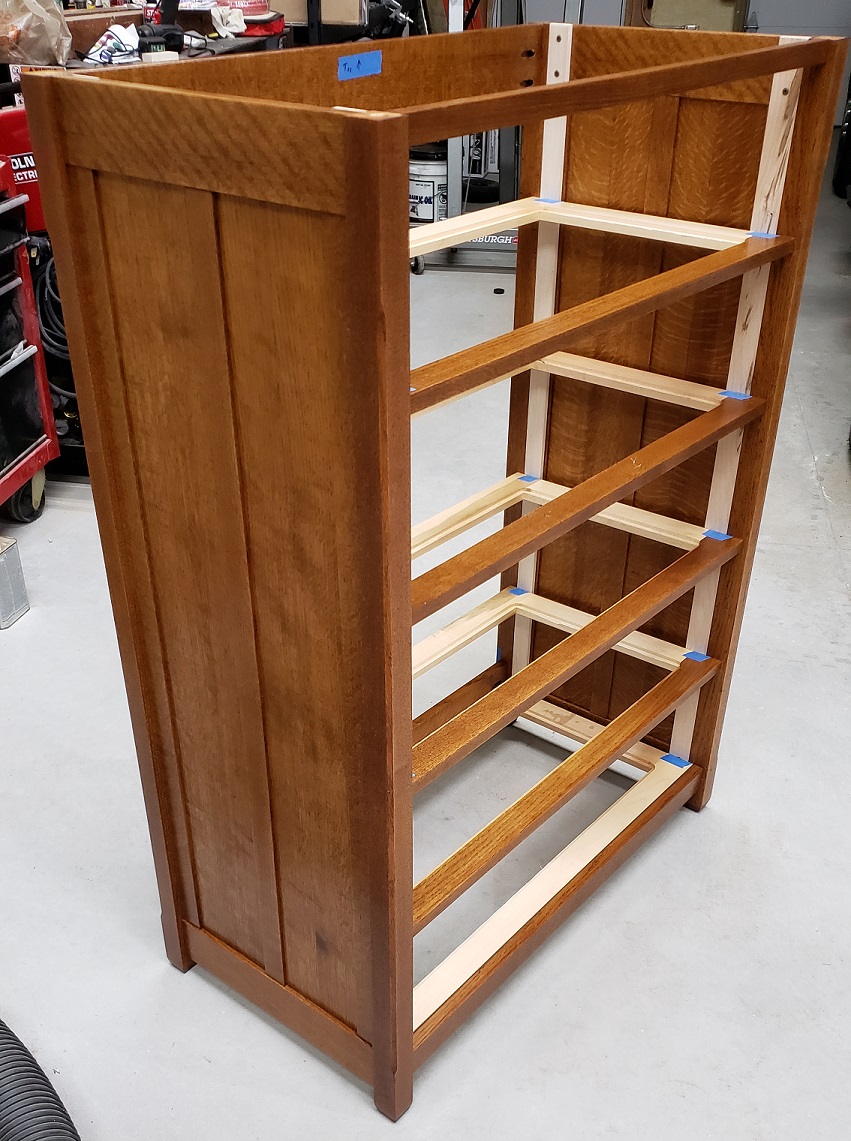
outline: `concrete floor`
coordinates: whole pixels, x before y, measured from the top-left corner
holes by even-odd
[[[847,1139],[851,1134],[851,1045],[849,749],[851,738],[851,488],[847,442],[851,411],[851,210],[824,195],[723,743],[715,797],[703,815],[682,812],[596,895],[419,1074],[413,1108],[395,1128],[377,1114],[366,1089],[198,969],[183,977],[165,962],[141,794],[90,493],[84,484],[53,485],[44,519],[31,528],[16,528],[33,609],[0,639],[0,1015],[27,1041],[59,1089],[85,1141],[270,1141],[274,1138],[368,1139],[622,1138],[626,1141]],[[415,512],[418,520],[502,476],[506,392],[494,389],[415,422]],[[417,834],[417,870],[425,871],[562,755],[511,729],[473,765],[463,765],[424,794]],[[507,328],[512,304],[510,276],[431,273],[413,281],[417,364]],[[419,975],[619,792],[619,779],[602,780],[435,924],[416,956]],[[425,705],[490,656],[485,639],[457,665],[429,676],[416,698]]]

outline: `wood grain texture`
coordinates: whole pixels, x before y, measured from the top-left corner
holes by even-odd
[[[235,94],[224,96],[171,91],[122,82],[108,83],[73,72],[62,75],[32,73],[35,82],[62,86],[57,105],[66,159],[70,165],[143,179],[155,175],[158,182],[188,189],[199,189],[340,215],[346,211],[346,193],[334,165],[342,148],[346,122],[363,117],[347,111],[330,111],[257,101]],[[149,155],[157,154],[156,169],[152,170]],[[312,140],[309,148],[299,144],[306,136]]]
[[[759,77],[775,72],[823,64],[829,57],[829,40],[820,38],[783,47],[751,48],[746,37],[741,37],[738,44],[743,50],[733,54],[648,67],[641,70],[572,80],[568,83],[526,88],[520,91],[458,99],[428,106],[404,108],[409,127],[409,137],[412,145],[439,138],[515,125],[668,95],[678,95],[685,91]]]
[[[475,36],[431,35],[381,41],[382,73],[343,81],[338,78],[338,58],[364,51],[363,44],[354,43],[284,52],[262,53],[199,61],[189,68],[183,63],[157,65],[155,76],[146,66],[121,69],[120,75],[104,74],[113,81],[229,95],[237,93],[250,98],[326,107],[341,105],[379,111],[397,110],[417,102],[437,102],[449,99],[469,99],[488,92],[519,90],[521,84],[543,82],[547,25],[531,24],[476,31]],[[435,135],[422,142],[444,137]]]
[[[373,1050],[369,1043],[362,1040],[350,1028],[307,1000],[296,991],[270,978],[255,964],[205,931],[186,923],[182,925],[192,960],[223,981],[267,1013],[283,1022],[365,1082],[371,1083],[373,1079]]]
[[[709,539],[600,615],[593,621],[540,657],[471,707],[414,747],[413,764],[415,786],[423,787],[497,733],[542,697],[546,697],[571,676],[577,673],[693,586],[696,581],[734,557],[740,547],[737,539],[718,541]]]
[[[414,929],[417,933],[455,900],[608,767],[716,673],[719,663],[712,658],[699,662],[688,659],[586,744],[567,758],[417,884],[414,893]]]
[[[168,956],[181,970],[199,962],[373,1085],[377,1107],[395,1120],[411,1102],[413,1068],[677,805],[708,798],[845,46],[827,39],[777,46],[775,38],[573,28],[570,83],[550,83],[544,26],[383,42],[381,75],[342,83],[336,66],[360,44],[87,76],[30,74],[23,81],[60,276],[157,870]],[[435,913],[618,751],[641,736],[664,742],[668,709],[701,682],[690,767],[681,773],[641,741],[649,775],[502,909],[413,990],[412,792],[526,710],[552,725],[564,717],[590,742],[420,889],[416,923]],[[524,224],[519,242],[515,332],[417,371],[409,393],[407,168],[409,143],[522,122],[521,196],[542,196],[543,119],[567,117],[563,167],[546,166],[546,195],[567,202],[561,221]],[[409,415],[513,373],[507,473],[526,470],[530,366],[543,378],[532,412],[537,490],[466,507],[419,536],[427,547],[467,526],[470,511],[507,509],[504,531],[410,583]],[[510,611],[535,622],[530,664],[512,675],[513,617],[499,622],[503,658],[415,720],[411,720],[411,624],[496,572],[513,586],[516,561],[540,550],[534,593]],[[749,230],[753,198],[772,197],[756,169],[770,89],[803,68],[778,239],[755,238],[700,259],[679,241]],[[752,306],[741,277],[768,286],[750,402],[727,401],[694,416],[750,359],[732,345]],[[716,441],[741,452],[726,541],[702,540]],[[708,663],[676,664],[672,647],[684,646],[694,583],[719,578]],[[542,356],[569,349],[616,373],[624,392],[542,369]],[[127,241],[126,218],[157,216],[158,257]],[[540,269],[555,288],[555,314],[536,309],[534,283]],[[537,259],[543,227],[548,266]]]
[[[753,399],[740,401],[728,401],[588,479],[583,483],[422,575],[412,583],[413,622],[418,622],[511,565],[582,524],[607,506],[706,448],[723,436],[760,415],[760,402]]]
[[[463,711],[503,681],[507,675],[507,664],[501,660],[491,665],[416,718],[413,723],[413,742],[416,744]]]
[[[697,38],[680,30],[653,29],[651,40],[644,29],[596,27],[592,30],[580,25],[575,41],[575,76],[583,78],[645,68],[664,62],[684,61],[746,50],[775,47],[779,42],[777,36],[750,33],[745,37],[739,34],[702,32]],[[767,104],[771,85],[771,76],[764,76],[681,93],[686,97],[743,103],[752,102]]]
[[[741,276],[745,272],[788,255],[792,244],[786,238],[750,238],[740,245],[688,261],[654,277],[643,279],[533,323],[415,369],[411,374],[411,411],[418,412],[512,375],[548,353],[564,349],[581,338],[655,312],[662,307]]]
[[[405,142],[400,123],[353,122],[345,164],[352,170],[353,208],[348,221],[222,198],[219,211],[223,274],[229,309],[230,350],[247,501],[251,506],[248,544],[256,601],[257,632],[271,746],[270,771],[289,984],[352,1026],[376,1047],[376,1095],[396,1104],[396,1077],[410,1086],[410,1035],[398,1039],[396,1010],[405,1027],[410,996],[410,939],[398,927],[410,913],[410,794],[405,798],[410,754],[410,690],[408,437],[397,418],[404,405],[407,329],[402,320],[407,292],[403,185]],[[268,449],[269,415],[273,408],[300,409],[298,430],[270,464]],[[339,271],[342,265],[357,267],[358,289]],[[377,212],[393,223],[378,237]],[[269,325],[268,306],[289,316]],[[386,314],[383,322],[363,320],[365,312]],[[363,369],[375,380],[369,391],[362,388]],[[270,258],[265,273],[244,272]],[[365,646],[383,649],[366,660]],[[301,333],[313,321],[315,338]]]
[[[661,214],[667,211],[672,157],[676,139],[679,102],[665,97],[578,115],[572,121],[573,145],[566,173],[566,195],[597,206]],[[613,396],[589,390],[587,386],[560,379],[553,384],[548,480],[569,475],[571,484],[580,482],[640,446],[644,403],[631,394]],[[598,614],[624,594],[622,570],[629,544],[629,538],[589,526],[554,543],[542,553],[538,589],[554,599]],[[569,232],[562,240],[560,310],[648,278],[661,270],[664,246],[605,234]],[[581,338],[576,348],[599,359],[647,368],[656,314],[651,313]],[[596,715],[604,716],[616,656],[609,653],[569,683],[559,695]],[[533,641],[536,654],[555,644],[555,632],[538,626]],[[600,433],[594,427],[605,418],[608,431]],[[578,60],[579,75],[589,67]],[[599,65],[604,74],[609,65],[604,59]]]
[[[352,1031],[368,1047],[377,1105],[392,1118],[411,1100],[411,873],[408,373],[406,220],[407,138],[401,118],[354,116],[340,138],[336,177],[346,189],[345,214],[309,211],[100,171],[93,174],[56,158],[76,223],[69,233],[68,286],[93,252],[102,285],[84,296],[106,296],[97,333],[84,329],[85,352],[103,340],[111,353],[94,381],[98,421],[111,427],[103,446],[126,467],[130,486],[114,490],[116,514],[140,509],[143,538],[132,551],[131,612],[123,649],[139,658],[149,643],[167,707],[160,713],[147,704],[137,733],[167,744],[168,779],[159,779],[148,801],[154,836],[176,820],[162,878],[193,877],[168,891],[178,906],[168,951],[184,967],[214,937],[229,957],[257,963],[257,973],[221,971],[239,986],[263,973]],[[159,230],[170,243],[162,257],[150,258],[137,243],[122,257],[127,218],[144,216],[147,208],[164,211]],[[297,406],[299,427],[271,447],[270,423]],[[319,1022],[295,1019],[296,1028],[330,1051]],[[52,113],[68,86],[35,91]],[[312,339],[300,331],[322,313],[328,327]],[[335,513],[345,508],[353,526],[337,533]],[[148,298],[149,321],[138,320],[139,298]],[[205,934],[192,943],[182,919]],[[364,669],[364,647],[381,649]],[[286,1020],[297,1006],[272,1006]],[[341,277],[340,266],[349,266],[357,285]],[[149,608],[142,572],[151,574]],[[361,384],[364,368],[373,382],[366,393]],[[270,320],[270,306],[289,320]]]
[[[691,754],[705,774],[690,806],[699,809],[705,805],[711,793],[724,714],[766,490],[787,373],[822,176],[832,137],[833,107],[839,91],[846,53],[846,41],[831,41],[826,66],[804,72],[779,224],[796,237],[795,252],[782,269],[771,273],[763,320],[763,332],[750,390],[767,398],[766,419],[759,429],[745,432],[729,526],[743,538],[743,555],[736,573],[721,573],[716,604],[716,615],[709,641],[712,652],[725,654],[725,664],[699,701]]]
[[[173,713],[151,575],[150,549],[142,519],[138,485],[130,451],[111,447],[112,439],[129,437],[126,401],[101,394],[100,386],[121,374],[112,323],[111,300],[102,269],[104,257],[93,174],[66,168],[61,145],[52,128],[56,120],[54,90],[42,87],[31,93],[27,113],[43,183],[40,191],[53,234],[53,246],[62,285],[65,322],[74,362],[77,397],[87,441],[87,453],[147,813],[160,898],[165,945],[170,962],[185,971],[192,963],[181,919],[198,923],[198,905],[191,845],[184,807],[184,795],[173,729]]]

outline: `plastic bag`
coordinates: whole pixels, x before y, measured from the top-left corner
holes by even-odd
[[[62,11],[53,0],[3,0],[0,16],[0,63],[36,65],[65,65],[71,52],[71,35]]]

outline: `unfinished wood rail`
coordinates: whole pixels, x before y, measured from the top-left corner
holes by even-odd
[[[539,508],[415,579],[412,585],[412,622],[417,623],[455,599],[596,515],[604,508],[706,448],[733,430],[750,422],[760,414],[761,404],[757,399],[730,400],[622,460]]]
[[[516,474],[412,528],[412,558],[416,559],[470,529],[519,503],[529,503],[539,506],[557,499],[571,488],[529,476]],[[629,505],[616,503],[591,517],[592,521],[686,550],[693,549],[703,538],[706,529]]]
[[[593,615],[516,588],[508,588],[416,644],[413,649],[412,671],[414,680],[511,617],[521,616],[567,633],[575,633],[594,620]],[[616,644],[614,648],[641,660],[665,669],[676,669],[686,652],[685,648],[636,631]]]
[[[750,236],[750,231],[691,222],[685,220],[608,209],[540,198],[528,198],[413,228],[409,240],[409,253],[411,257],[428,253],[506,229],[538,222],[547,222],[705,249],[722,250],[741,243]]]
[[[565,347],[569,342],[651,313],[789,255],[793,246],[792,239],[780,237],[749,237],[743,243],[710,254],[528,325],[522,326],[482,344],[420,367],[411,373],[411,412],[417,413],[503,379],[525,369],[542,356]]]
[[[706,539],[694,550],[683,555],[672,564],[478,701],[415,746],[413,752],[413,774],[415,787],[425,786],[539,701],[688,591],[705,575],[720,568],[737,553],[741,544],[737,539],[727,538],[722,540]]]
[[[181,971],[198,963],[372,1085],[377,1107],[395,1121],[411,1103],[414,1069],[633,851],[683,803],[701,808],[709,792],[844,55],[839,41],[550,24],[248,55],[148,68],[103,69],[97,80],[69,72],[33,72],[22,79],[58,272],[153,845],[167,954]],[[519,229],[514,331],[411,371],[408,258],[510,226]],[[412,818],[415,795],[511,722],[556,732],[571,755],[415,885]],[[511,377],[506,479],[410,528],[410,416]],[[508,854],[612,763],[638,780],[414,987],[414,937],[430,939],[428,923]],[[519,199],[411,232],[405,209],[410,145],[522,124]],[[412,681],[491,631],[499,650],[489,665],[412,720]],[[493,596],[412,647],[411,625],[499,574]],[[499,530],[412,580],[411,561],[489,520]],[[158,217],[157,258],[126,243],[127,216]],[[139,297],[159,297],[168,279],[181,303],[158,307],[155,343],[138,319]],[[270,449],[270,422],[285,425]]]
[[[414,890],[414,931],[420,930],[591,781],[604,771],[714,675],[719,663],[711,658],[682,660],[673,672],[546,776],[420,882]]]

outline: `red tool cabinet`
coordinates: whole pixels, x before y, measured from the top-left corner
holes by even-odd
[[[6,156],[7,142],[25,120],[21,109],[0,112],[0,502],[15,521],[25,522],[39,515],[42,490],[38,480],[28,495],[26,486],[59,452],[51,398],[48,385],[26,244],[30,206],[28,196],[16,182],[12,161]]]

